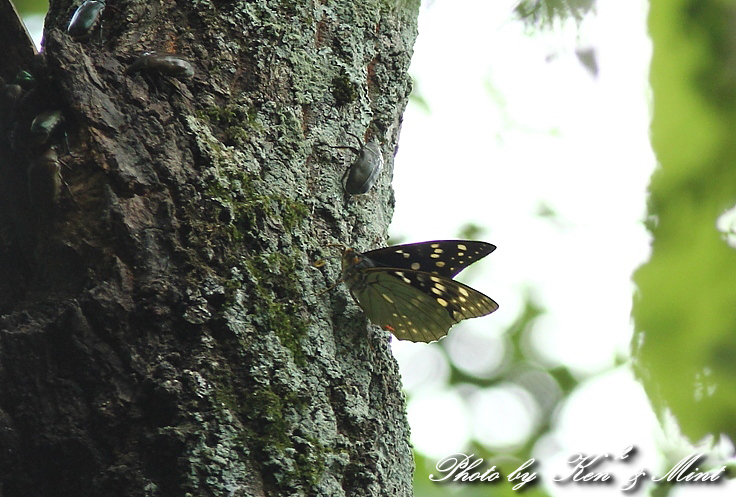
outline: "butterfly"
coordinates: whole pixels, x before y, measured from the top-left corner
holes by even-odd
[[[361,253],[354,249],[343,246],[341,278],[335,283],[345,282],[354,300],[363,310],[372,323],[390,331],[399,339],[417,342],[431,342],[446,336],[452,326],[464,319],[483,316],[494,312],[499,304],[475,289],[451,279],[466,267],[491,253],[496,247],[486,242],[459,240],[439,240],[392,246]]]

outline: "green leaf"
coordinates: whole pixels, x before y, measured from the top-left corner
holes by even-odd
[[[654,103],[652,141],[660,166],[651,181],[648,225],[653,236],[651,260],[637,271],[634,278],[638,289],[633,311],[636,328],[633,350],[635,370],[660,416],[668,409],[674,414],[683,433],[695,442],[707,434],[725,433],[735,438],[736,386],[736,253],[716,227],[717,218],[736,203],[736,73],[733,69],[736,47],[731,43],[732,19],[736,11],[735,2],[672,0],[651,0],[649,24],[654,47],[651,74]]]

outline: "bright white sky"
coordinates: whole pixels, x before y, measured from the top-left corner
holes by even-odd
[[[632,271],[648,257],[649,237],[643,226],[647,185],[656,162],[648,140],[650,109],[647,76],[652,46],[646,32],[647,3],[643,0],[599,0],[597,14],[577,28],[573,23],[552,33],[530,34],[511,15],[514,0],[436,0],[423,6],[411,69],[418,91],[430,107],[429,114],[411,103],[406,112],[393,174],[397,201],[391,234],[407,242],[456,237],[462,225],[471,221],[488,229],[482,238],[499,248],[470,271],[473,286],[500,302],[500,309],[491,316],[461,323],[445,339],[472,368],[493,370],[503,353],[502,331],[517,317],[527,288],[547,311],[534,330],[534,345],[548,364],[563,364],[586,380],[554,418],[555,431],[535,448],[541,479],[552,496],[625,495],[619,488],[635,471],[646,468],[659,473],[663,462],[656,448],[665,445],[685,457],[687,446],[674,448],[664,440],[643,391],[626,366],[613,369],[616,359],[627,358],[631,334]],[[517,388],[454,392],[446,389],[447,364],[435,346],[394,341],[393,346],[411,400],[408,409],[414,447],[435,460],[463,450],[471,437],[500,446],[511,446],[524,439],[536,421],[535,408],[527,393]],[[553,484],[552,476],[568,474],[566,460],[572,453],[621,453],[628,444],[639,448],[634,464],[613,464],[601,469],[621,474],[612,487]],[[577,48],[594,48],[600,69],[597,78],[588,72],[574,55]],[[729,491],[726,486],[708,487],[679,487],[673,495],[714,495]],[[553,219],[538,216],[541,205],[557,214]]]
[[[455,237],[461,225],[470,221],[488,228],[485,238],[499,248],[481,264],[473,284],[499,301],[500,311],[472,326],[502,329],[517,316],[524,288],[531,288],[549,311],[537,331],[535,341],[552,362],[562,362],[583,374],[609,369],[616,355],[627,353],[630,336],[631,272],[648,254],[648,238],[641,222],[645,212],[645,190],[655,162],[648,141],[647,75],[650,46],[645,30],[645,6],[641,1],[601,0],[598,17],[585,22],[579,33],[573,24],[561,32],[529,36],[511,14],[513,1],[487,0],[436,0],[420,15],[420,30],[411,69],[421,95],[429,102],[430,114],[410,104],[405,116],[394,175],[397,203],[391,234],[405,236],[408,241]],[[596,79],[584,69],[573,52],[579,47],[596,49],[601,72]],[[536,215],[543,204],[558,214],[553,220]]]

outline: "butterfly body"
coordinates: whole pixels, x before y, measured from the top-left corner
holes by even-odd
[[[351,248],[345,248],[342,258],[342,280],[346,283],[354,299],[364,311],[371,322],[392,332],[398,339],[425,342],[438,340],[447,334],[451,326],[464,319],[486,315],[496,310],[498,306],[492,299],[452,278],[467,266],[492,252],[496,247],[484,242],[457,240],[443,240],[393,246],[361,253]]]

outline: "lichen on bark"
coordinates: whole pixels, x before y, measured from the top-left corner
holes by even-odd
[[[407,72],[416,30],[417,2],[313,2],[277,1],[119,2],[105,10],[99,29],[86,43],[73,42],[63,31],[75,6],[66,0],[51,2],[45,35],[43,70],[49,81],[42,106],[59,105],[66,117],[66,178],[75,201],[65,195],[51,213],[20,216],[2,232],[2,252],[16,259],[0,261],[0,273],[10,275],[0,292],[0,434],[0,476],[6,495],[63,493],[121,495],[411,495],[412,463],[400,381],[386,332],[371,327],[343,288],[319,295],[338,276],[335,264],[316,270],[310,263],[326,254],[325,243],[341,242],[364,249],[384,244],[393,206],[393,152],[411,85]],[[387,165],[375,187],[365,196],[346,197],[341,182],[346,158],[328,146],[348,139],[347,132],[380,139]],[[124,75],[125,69],[142,50],[174,51],[189,58],[197,72],[189,82],[143,74]],[[11,219],[19,204],[33,210],[19,188],[2,201],[2,220]]]

